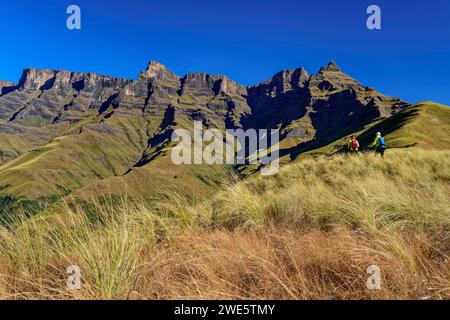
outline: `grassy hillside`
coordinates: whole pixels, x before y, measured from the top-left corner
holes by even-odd
[[[404,148],[413,146],[417,146],[428,149],[446,149],[450,148],[450,138],[446,132],[450,132],[450,107],[432,102],[421,102],[406,109],[391,117],[375,121],[365,126],[364,128],[349,135],[317,148],[312,147],[311,150],[298,154],[294,151],[292,155],[289,153],[284,157],[297,158],[302,159],[311,155],[331,155],[343,151],[351,135],[354,133],[361,144],[362,151],[366,150],[373,140],[377,132],[382,132],[383,135],[389,148]]]
[[[0,167],[0,208],[3,212],[16,210],[21,206],[26,206],[31,212],[39,209],[40,204],[50,203],[96,180],[120,174],[124,174],[132,164],[138,161],[147,142],[145,119],[141,116],[128,115],[127,117],[118,117],[112,118],[105,122],[98,120],[86,123],[75,132],[69,132],[54,139],[43,147],[37,147]],[[7,202],[3,199],[12,199]]]
[[[129,115],[126,117],[114,117],[103,123],[94,122],[86,124],[78,131],[74,130],[44,146],[35,148],[14,160],[0,166],[0,217],[15,215],[17,211],[24,210],[30,215],[47,210],[54,204],[58,205],[68,196],[88,203],[93,194],[99,198],[110,197],[120,198],[124,194],[135,199],[144,199],[149,203],[175,190],[188,199],[208,198],[224,184],[235,179],[232,166],[218,165],[174,165],[170,158],[171,142],[169,129],[159,143],[151,148],[147,148],[148,140],[147,131],[155,130],[151,137],[159,137],[157,129],[162,119],[149,126],[142,115],[134,117]],[[141,159],[152,158],[147,162],[140,163]]]
[[[52,214],[16,222],[12,227],[0,227],[0,297],[7,298],[188,298],[353,299],[450,299],[450,200],[449,196],[450,172],[450,151],[431,151],[418,148],[391,150],[385,160],[370,154],[356,156],[338,155],[332,158],[306,159],[284,167],[277,176],[252,178],[229,186],[209,201],[192,202],[174,194],[149,206],[123,199],[120,205],[97,205],[87,210],[75,204]],[[67,266],[75,264],[80,267],[83,279],[81,290],[68,290],[65,284]],[[366,268],[372,264],[381,267],[382,290],[368,290]]]
[[[373,126],[368,130],[362,133],[359,138],[364,146],[368,145],[378,131],[382,132],[386,139],[389,147],[394,148],[399,148],[413,146],[419,146],[426,149],[446,149],[450,148],[450,137],[447,132],[450,132],[450,107],[430,102],[422,102],[411,107],[404,111]]]

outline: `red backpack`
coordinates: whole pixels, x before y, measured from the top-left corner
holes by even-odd
[[[353,150],[355,150],[359,148],[359,144],[357,140],[356,139],[351,141],[351,146]]]

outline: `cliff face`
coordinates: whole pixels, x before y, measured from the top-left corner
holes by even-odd
[[[288,139],[293,146],[288,152],[296,154],[326,145],[330,142],[357,130],[376,119],[382,117],[388,117],[409,105],[397,98],[387,97],[372,89],[365,87],[342,71],[333,61],[326,66],[321,68],[318,73],[309,75],[306,70],[302,68],[280,72],[261,84],[248,88],[248,101],[252,111],[251,124],[256,127],[280,128],[282,137]]]
[[[20,80],[14,88],[7,93],[3,92],[0,98],[0,119],[7,122],[14,123],[21,123],[29,127],[40,127],[51,124],[62,119],[73,111],[81,112],[93,108],[99,108],[104,101],[112,94],[125,87],[132,80],[121,79],[89,73],[82,73],[54,70],[43,70],[30,68],[24,70]]]
[[[311,139],[326,126],[331,130],[334,124],[351,129],[375,118],[388,116],[408,105],[398,99],[387,97],[372,89],[363,86],[341,71],[335,63],[331,62],[316,74],[309,75],[304,68],[281,71],[263,83],[250,87],[243,86],[231,80],[225,76],[202,73],[189,73],[181,78],[159,63],[152,60],[135,81],[88,73],[81,73],[55,70],[25,69],[16,87],[11,83],[0,82],[1,88],[9,88],[9,92],[0,96],[0,119],[7,122],[19,122],[31,124],[48,125],[69,118],[73,121],[82,120],[83,115],[78,113],[97,108],[102,113],[110,107],[139,108],[151,113],[162,113],[154,108],[181,107],[186,114],[195,113],[195,117],[210,119],[227,127],[254,127],[281,128],[286,135],[303,139]],[[26,121],[32,117],[34,121]]]
[[[17,86],[21,89],[30,90],[39,90],[43,91],[53,89],[84,91],[91,91],[111,87],[122,87],[131,81],[129,80],[100,75],[92,73],[83,73],[58,70],[51,70],[28,68],[23,71],[20,81]]]

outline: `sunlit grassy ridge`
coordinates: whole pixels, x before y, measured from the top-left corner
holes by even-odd
[[[381,132],[385,138],[389,148],[405,148],[413,146],[419,146],[428,149],[450,149],[450,138],[447,132],[450,132],[450,107],[432,102],[423,102],[412,106],[397,114],[391,117],[375,121],[367,125],[359,131],[352,133],[357,136],[363,150],[367,148],[372,142],[377,132]],[[329,155],[343,150],[347,144],[350,135],[323,146],[298,155],[300,159],[306,158],[311,154],[325,154]]]
[[[338,155],[331,158],[307,159],[285,167],[276,176],[254,178],[230,185],[210,200],[193,202],[175,194],[164,200],[148,205],[129,201],[124,195],[121,201],[92,206],[87,210],[75,203],[51,214],[37,216],[0,229],[0,295],[5,298],[243,298],[281,298],[294,299],[353,298],[376,299],[380,298],[445,299],[450,297],[450,187],[450,152],[412,148],[404,150],[389,150],[385,161],[370,153],[354,156]],[[74,264],[80,266],[82,273],[82,289],[69,291],[66,286],[66,267]],[[375,263],[382,271],[382,290],[368,290],[366,268]]]
[[[423,102],[417,104],[394,116],[386,119],[372,127],[368,130],[361,134],[360,139],[365,145],[371,142],[377,131],[382,131],[391,148],[399,148],[413,146],[419,146],[428,149],[446,149],[450,148],[450,136],[446,133],[450,132],[450,107],[430,102]]]

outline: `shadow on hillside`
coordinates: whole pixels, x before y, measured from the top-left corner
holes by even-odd
[[[399,129],[409,122],[413,118],[417,116],[420,110],[416,108],[412,108],[403,111],[391,117],[384,120],[367,130],[362,133],[358,138],[361,145],[364,148],[371,144],[377,132],[381,132],[385,136]]]
[[[315,139],[301,143],[294,147],[287,149],[280,150],[280,156],[290,155],[292,161],[301,153],[320,148],[325,146],[345,136],[357,131],[363,130],[365,126],[380,117],[380,112],[372,100],[367,106],[357,101],[356,93],[352,90],[346,90],[330,96],[329,100],[320,100],[313,104],[310,116],[312,124],[315,129]]]
[[[133,167],[141,167],[159,157],[164,154],[164,150],[168,144],[170,144],[173,131],[172,127],[175,123],[175,108],[170,104],[166,109],[162,121],[160,125],[160,131],[155,135],[148,140],[148,146],[142,157]],[[145,152],[152,148],[155,147],[157,148],[149,154]]]
[[[119,94],[118,93],[114,93],[103,102],[100,107],[98,112],[99,114],[103,114],[106,110],[108,110],[113,103],[113,101],[117,98]],[[113,108],[117,107],[115,106],[117,105],[113,105]]]
[[[13,85],[15,86],[7,86],[2,88],[0,92],[0,96],[2,96],[12,92],[18,89],[20,87],[17,85]]]
[[[282,125],[281,130],[288,126],[294,121],[300,119],[306,115],[308,105],[309,105],[311,97],[310,93],[307,89],[301,88],[295,90],[284,92],[278,92],[276,96],[267,96],[257,88],[253,88],[249,93],[247,98],[247,102],[252,111],[251,115],[246,115],[240,119],[245,129],[253,128],[254,129],[260,129],[276,128]]]

